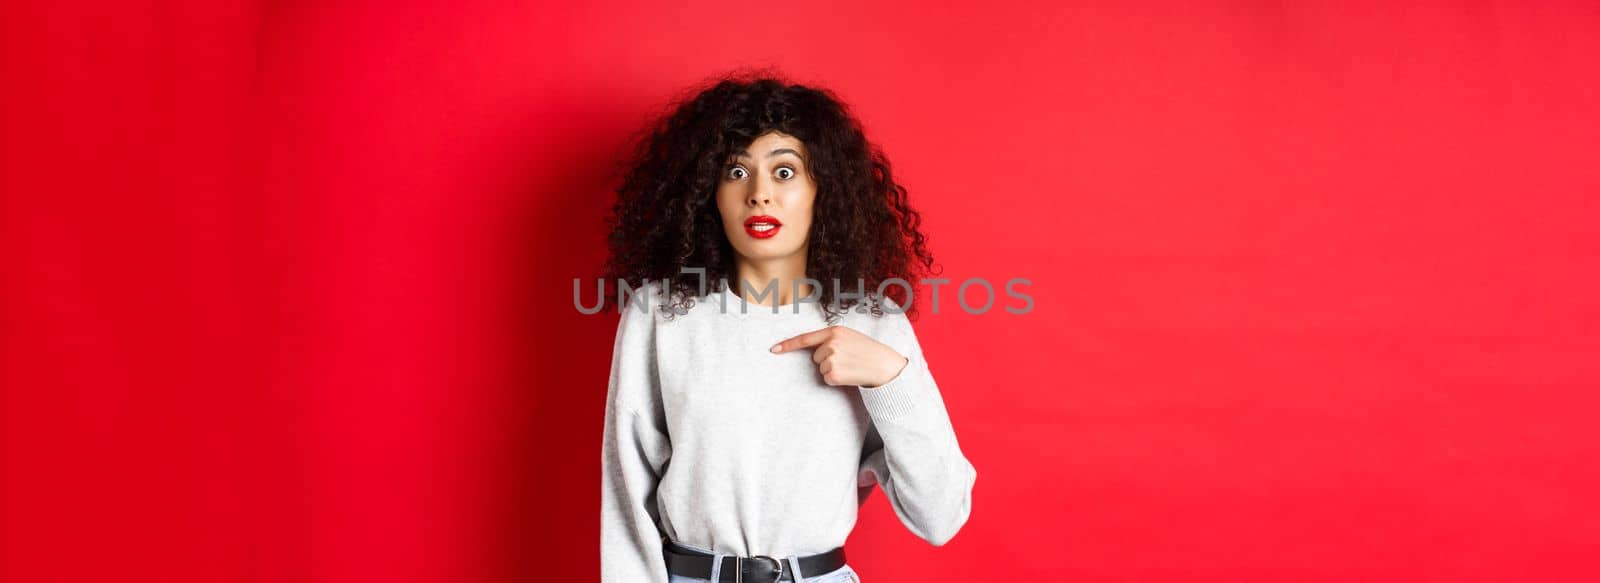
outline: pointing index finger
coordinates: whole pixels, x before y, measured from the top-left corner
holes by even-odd
[[[778,354],[801,348],[816,346],[826,340],[832,333],[832,326],[791,337],[780,342],[771,347],[770,351]]]

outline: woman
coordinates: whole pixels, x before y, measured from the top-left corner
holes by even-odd
[[[941,546],[968,520],[976,471],[962,453],[938,390],[902,305],[910,306],[910,284],[878,287],[884,281],[916,282],[933,264],[914,212],[881,153],[871,146],[844,106],[825,91],[768,78],[722,80],[679,105],[641,141],[612,207],[608,277],[638,292],[621,306],[607,400],[603,453],[601,579],[608,582],[779,581],[860,581],[841,549],[872,486],[881,485],[900,521],[922,539]]]

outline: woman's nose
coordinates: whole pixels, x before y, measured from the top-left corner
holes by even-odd
[[[764,188],[758,188],[751,193],[747,198],[747,203],[752,207],[757,207],[762,205],[771,203],[771,196],[768,190]]]

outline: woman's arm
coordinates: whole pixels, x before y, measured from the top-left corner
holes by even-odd
[[[858,388],[873,424],[864,446],[858,482],[863,502],[874,483],[881,485],[899,519],[916,535],[936,546],[947,543],[966,522],[970,514],[976,470],[961,451],[951,422],[939,391],[909,322],[902,313],[883,316],[894,320],[883,342],[901,351],[907,360],[903,369],[891,380],[879,386],[862,386]]]
[[[961,451],[939,391],[908,318],[891,299],[883,298],[887,311],[875,325],[871,336],[847,326],[831,326],[784,339],[770,349],[779,354],[802,348],[813,348],[812,357],[826,384],[859,391],[872,423],[863,447],[858,482],[860,500],[864,502],[874,484],[881,484],[899,518],[913,533],[937,546],[949,541],[970,516],[971,494],[977,472]]]
[[[656,488],[671,452],[671,446],[663,419],[658,414],[658,381],[655,360],[651,305],[640,306],[631,304],[624,306],[615,341],[606,406],[602,458],[601,549],[601,582],[667,583],[668,577],[662,550],[662,537],[656,499]]]

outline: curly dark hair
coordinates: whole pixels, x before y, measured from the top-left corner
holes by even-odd
[[[701,285],[711,292],[724,279],[737,287],[733,247],[726,237],[716,202],[717,185],[728,157],[768,132],[781,132],[802,141],[808,150],[808,165],[817,187],[813,219],[807,246],[807,276],[822,282],[819,301],[831,322],[862,302],[855,298],[836,298],[833,281],[845,292],[855,291],[858,278],[869,296],[862,309],[881,317],[876,291],[881,282],[896,277],[914,285],[933,269],[933,258],[919,229],[921,218],[908,202],[906,188],[895,182],[888,159],[866,136],[846,105],[827,90],[788,82],[767,73],[745,73],[714,79],[675,103],[640,136],[625,167],[607,223],[610,228],[606,283],[622,281],[637,289],[652,281],[668,280],[669,299],[662,309],[682,313],[693,305]],[[889,285],[883,293],[914,316],[915,305],[903,286]],[[706,277],[679,272],[684,267],[704,267]]]

